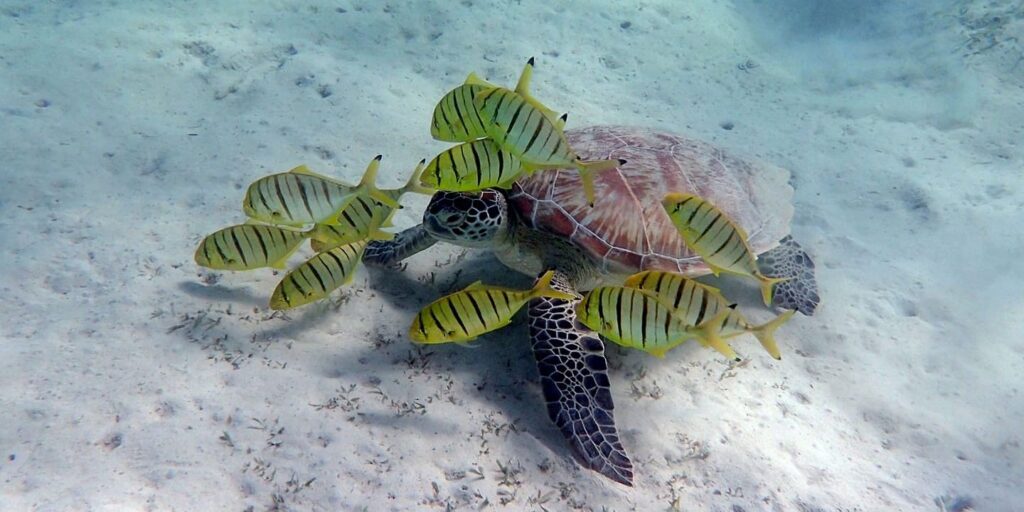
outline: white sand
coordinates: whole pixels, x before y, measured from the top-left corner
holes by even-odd
[[[1023,282],[1024,17],[1020,1],[934,2],[905,12],[876,1],[862,3],[777,1],[610,3],[606,8],[560,8],[557,2],[366,2],[238,2],[213,8],[201,3],[21,2],[0,4],[0,294],[0,510],[303,510],[516,509],[888,511],[958,509],[1009,511],[1024,508]],[[579,467],[545,413],[522,320],[471,350],[455,346],[418,350],[403,335],[413,313],[430,299],[479,278],[520,287],[530,280],[507,274],[488,256],[442,245],[413,258],[403,274],[360,271],[354,284],[327,303],[272,316],[265,303],[279,276],[271,272],[215,273],[196,268],[191,255],[201,236],[242,219],[239,205],[247,183],[305,162],[316,170],[354,180],[376,153],[384,153],[384,184],[399,185],[417,161],[446,147],[428,137],[429,115],[437,99],[472,70],[510,84],[529,55],[538,57],[534,91],[549,104],[571,112],[570,125],[638,124],[684,133],[791,169],[796,190],[794,234],[816,259],[823,303],[816,317],[797,317],[779,333],[784,359],[775,363],[750,340],[738,345],[750,362],[732,370],[712,352],[688,345],[661,361],[636,351],[610,350],[617,422],[636,467],[636,487],[627,489]],[[397,218],[401,227],[416,224],[427,198],[418,195]],[[727,291],[754,305],[756,291],[733,281]]]

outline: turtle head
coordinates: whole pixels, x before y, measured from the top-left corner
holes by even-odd
[[[492,247],[507,236],[509,223],[507,202],[503,194],[493,188],[475,192],[437,192],[432,198],[424,214],[423,224],[426,230],[437,239],[458,245],[477,248]]]

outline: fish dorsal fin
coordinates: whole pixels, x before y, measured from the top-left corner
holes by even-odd
[[[472,283],[464,288],[464,291],[476,290],[480,290],[485,288],[487,286],[481,281],[483,280],[479,280],[477,281]]]
[[[651,271],[643,271],[630,276],[624,281],[623,286],[630,288],[637,288],[643,281],[646,276]]]
[[[303,164],[296,167],[288,171],[289,173],[309,176],[347,187],[352,187],[353,185],[332,177],[317,173],[313,171]]]
[[[482,78],[474,72],[469,73],[469,74],[464,82],[464,85],[476,85],[485,87],[490,88],[497,87],[497,85],[491,83]]]

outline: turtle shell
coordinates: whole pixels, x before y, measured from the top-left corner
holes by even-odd
[[[715,146],[678,135],[643,128],[616,126],[599,126],[566,131],[567,140],[583,160],[626,159],[625,165],[595,174],[596,201],[593,207],[587,204],[578,173],[574,168],[536,172],[519,180],[509,195],[511,206],[530,228],[568,239],[592,255],[606,273],[620,274],[648,270],[666,270],[691,275],[707,274],[710,270],[697,255],[688,248],[660,203],[669,192],[684,192],[696,194],[710,201],[746,231],[751,249],[759,254],[773,248],[787,234],[793,213],[792,201],[793,189],[788,185],[789,171],[753,160],[738,158]]]

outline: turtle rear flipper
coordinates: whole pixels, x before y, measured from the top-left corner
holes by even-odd
[[[392,240],[385,241],[381,240],[373,240],[367,245],[362,259],[363,263],[372,266],[386,268],[394,267],[402,260],[430,247],[436,243],[436,239],[426,231],[422,225],[418,225],[398,233]]]
[[[788,280],[774,285],[772,297],[772,304],[782,308],[796,310],[808,316],[813,314],[820,300],[815,277],[814,264],[808,255],[796,241],[788,235],[780,241],[780,245],[759,256],[757,263],[762,273],[767,276],[773,277],[788,278]]]
[[[530,301],[528,312],[531,342],[538,367],[549,416],[569,442],[582,464],[620,483],[632,486],[632,464],[619,440],[614,421],[612,397],[610,391],[603,343],[596,334],[588,330],[576,321],[575,307],[578,300],[571,301],[542,297]],[[562,273],[556,272],[551,284],[556,290],[576,293]]]

